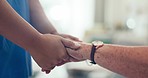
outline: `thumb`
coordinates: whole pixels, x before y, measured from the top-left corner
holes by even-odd
[[[70,49],[68,48],[66,48],[66,49],[68,53],[72,58],[70,60],[72,61],[77,60],[81,61],[83,58],[83,57],[80,53],[79,51]]]
[[[72,41],[68,39],[62,38],[62,42],[65,47],[75,50],[80,48],[81,45],[77,42]]]
[[[81,40],[73,36],[65,34],[58,34],[61,36],[65,38],[67,38],[75,41],[82,42]]]
[[[82,42],[80,39],[70,35],[67,35],[68,38],[75,41]]]

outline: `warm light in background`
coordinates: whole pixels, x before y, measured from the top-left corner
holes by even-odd
[[[129,18],[126,23],[128,28],[130,29],[134,29],[136,27],[136,23],[134,19],[130,18]]]
[[[45,1],[40,1],[44,8],[45,12],[48,17],[52,22],[53,24],[60,33],[65,33],[81,38],[79,39],[83,39],[83,36],[86,30],[90,28],[94,25],[94,11],[95,7],[94,9],[95,0],[43,0]]]
[[[70,8],[69,10],[68,6],[60,5],[56,5],[52,7],[51,8],[49,11],[51,19],[55,20],[56,21],[64,20],[65,18],[69,18],[70,16]]]
[[[148,0],[40,0],[41,3],[47,16],[51,22],[58,31],[59,33],[63,33],[75,36],[81,39],[81,40],[85,39],[89,39],[85,42],[91,42],[88,40],[100,39],[105,41],[109,43],[120,44],[124,43],[129,45],[130,43],[128,42],[131,42],[135,44],[148,44],[148,34],[147,36],[148,30],[148,10],[147,12],[148,7],[147,2],[148,4]],[[87,67],[86,68],[84,62],[77,65],[74,63],[69,65],[56,68],[48,75],[46,75],[40,72],[37,78],[68,78],[67,68],[82,68],[87,69],[91,66]],[[97,72],[94,76],[94,72],[90,78],[108,78],[106,73],[100,73],[103,70],[98,70],[100,71],[99,73]],[[39,67],[36,65],[34,69],[37,71],[40,71]],[[37,63],[33,63],[34,66]],[[114,78],[116,77],[111,77]]]
[[[83,39],[83,38],[85,31],[93,26],[94,26],[94,10],[95,0],[40,0],[41,3],[47,16],[51,22],[58,31],[58,32],[63,33],[64,33],[72,35],[81,39]],[[52,71],[49,75],[45,75],[44,73],[39,72],[39,74],[37,78],[68,78],[67,75],[68,77],[67,71],[65,66],[60,66]],[[33,67],[34,71],[40,71],[39,67],[36,65],[35,64],[37,63],[33,63],[34,65]],[[78,66],[80,66],[84,67],[84,65],[82,64]],[[72,66],[73,67],[75,67],[74,63]]]

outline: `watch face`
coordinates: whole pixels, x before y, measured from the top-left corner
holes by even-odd
[[[102,45],[105,44],[101,41],[93,41],[93,43],[92,41],[93,45],[98,46],[98,45]]]

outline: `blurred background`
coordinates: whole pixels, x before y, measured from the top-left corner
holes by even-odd
[[[52,23],[60,33],[64,33],[72,35],[77,37],[86,42],[90,42],[94,40],[100,40],[106,43],[112,44],[131,45],[148,45],[148,0],[40,0],[41,3],[47,16]],[[34,61],[33,64],[33,77],[31,78],[126,78],[122,76],[112,72],[97,65],[89,66],[86,61],[83,62],[73,63],[69,63],[59,67],[57,67],[53,70],[52,70],[50,74],[46,75],[46,74],[41,72],[40,69]]]

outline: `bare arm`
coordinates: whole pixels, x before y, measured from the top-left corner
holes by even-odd
[[[148,76],[148,47],[144,47],[140,46],[138,47],[126,46],[110,45],[105,45],[105,46],[97,50],[97,52],[95,56],[95,59],[98,64],[113,71],[121,74],[128,77],[133,78],[147,78]]]
[[[33,41],[36,42],[34,41],[39,40],[38,37],[39,39],[41,34],[33,28],[22,18],[17,14],[7,2],[6,0],[1,0],[0,3],[0,34],[7,38],[8,39],[19,45],[24,48],[27,49],[32,46],[31,45],[30,43]]]
[[[58,65],[58,63],[67,57],[69,57],[66,52],[65,47],[66,45],[72,46],[68,48],[72,48],[75,49],[80,47],[76,45],[72,42],[58,36],[53,35],[49,34],[42,34],[40,33],[36,30],[20,16],[17,14],[7,2],[6,0],[0,0],[0,35],[1,35],[5,37],[21,47],[29,51],[29,52],[33,57],[40,67],[44,69],[47,69],[48,71],[47,73],[54,68],[54,66]],[[57,54],[59,55],[55,55],[55,51]],[[66,44],[65,46],[62,44]]]
[[[40,0],[29,0],[30,7],[30,11],[31,21],[32,25],[41,33],[44,34],[48,34],[46,33],[51,34],[62,36],[62,37],[71,39],[77,41],[81,41],[79,39],[70,35],[65,34],[61,34],[57,32],[57,31],[54,27],[50,22],[45,13],[43,10],[43,9],[39,1]]]
[[[148,76],[148,47],[144,46],[136,46],[138,47],[132,46],[123,46],[117,45],[105,44],[104,46],[98,49],[97,50],[95,54],[95,60],[97,64],[112,71],[123,75],[129,78],[147,78]],[[75,51],[68,49],[69,50],[69,54],[75,58],[77,58],[79,60],[90,59],[91,44],[82,44],[82,46],[80,50],[79,51]]]

